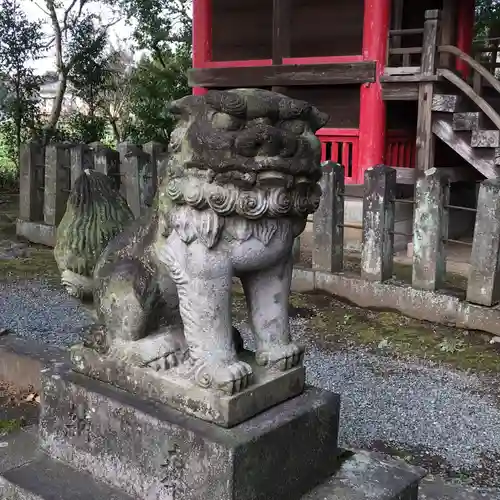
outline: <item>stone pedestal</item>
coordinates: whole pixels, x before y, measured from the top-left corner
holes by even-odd
[[[42,408],[39,427],[20,431],[4,438],[4,445],[0,450],[0,499],[10,500],[215,500],[417,500],[422,470],[375,453],[338,450],[339,399],[337,395],[309,387],[299,396],[272,408],[230,429],[224,428],[132,394],[74,372],[63,365],[42,372]]]
[[[305,381],[305,370],[303,366],[298,366],[284,372],[265,369],[255,363],[254,354],[245,351],[239,356],[252,366],[254,377],[253,383],[246,389],[233,395],[221,395],[202,388],[190,381],[165,371],[160,371],[150,368],[136,366],[118,357],[100,355],[93,350],[82,345],[74,345],[70,351],[74,369],[83,374],[125,390],[144,398],[152,399],[188,414],[225,427],[232,427],[253,417],[258,414],[303,392]]]
[[[111,386],[65,370],[43,374],[43,398],[40,428],[41,446],[49,456],[91,474],[96,479],[116,487],[135,498],[149,500],[298,500],[305,494],[333,474],[337,466],[337,440],[339,417],[339,396],[309,387],[303,394],[269,410],[231,429],[226,429],[183,414],[166,406],[146,401]]]

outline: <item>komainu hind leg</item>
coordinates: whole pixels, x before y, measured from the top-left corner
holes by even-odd
[[[183,337],[180,323],[165,327],[161,332],[156,330],[162,318],[156,313],[161,306],[161,299],[155,280],[138,261],[122,261],[109,273],[109,277],[100,282],[95,295],[95,300],[98,318],[103,326],[103,333],[99,333],[99,328],[95,329],[94,337],[104,344],[108,353],[136,365],[167,369],[178,364],[178,353],[183,350]],[[155,322],[151,322],[151,318],[155,318]]]

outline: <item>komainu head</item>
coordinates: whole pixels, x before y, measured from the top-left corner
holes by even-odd
[[[205,96],[187,96],[171,104],[171,112],[179,119],[171,137],[170,152],[166,178],[160,191],[160,198],[166,195],[170,202],[187,205],[201,210],[209,207],[221,216],[239,215],[252,219],[263,217],[298,216],[303,217],[317,209],[321,192],[317,183],[321,176],[321,145],[314,132],[326,124],[329,117],[310,104],[276,93],[259,89],[237,89],[225,91],[209,91]]]
[[[54,256],[62,276],[62,283],[71,295],[80,296],[92,293],[92,275],[97,260],[106,246],[113,237],[122,231],[125,227],[134,217],[126,201],[115,188],[113,181],[106,175],[93,170],[85,170],[76,181],[68,199],[66,211],[57,230],[56,245],[54,249]]]

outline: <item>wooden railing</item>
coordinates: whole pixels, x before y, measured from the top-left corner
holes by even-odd
[[[474,42],[473,53],[474,59],[480,63],[484,67],[496,77],[500,66],[499,56],[500,52],[500,38],[495,38],[479,39]]]
[[[420,62],[422,51],[422,45],[405,47],[403,46],[405,37],[419,35],[423,36],[424,32],[424,28],[417,28],[415,29],[405,29],[389,30],[389,37],[388,52],[387,63],[387,67],[401,67],[418,69],[420,66]]]

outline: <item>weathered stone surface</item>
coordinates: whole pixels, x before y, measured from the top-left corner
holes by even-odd
[[[3,444],[0,450],[0,475],[9,470],[22,466],[32,460],[36,456],[38,448],[38,440],[37,427],[30,427],[15,432],[1,438]],[[0,486],[0,498],[4,499],[5,497],[1,495],[2,491]]]
[[[17,219],[16,224],[16,232],[17,236],[24,238],[34,243],[42,244],[49,247],[54,247],[56,243],[56,227],[52,225],[48,225],[41,222],[32,222],[21,219]]]
[[[396,460],[385,457],[377,453],[370,453],[363,451],[358,451],[343,462],[338,472],[325,483],[303,497],[302,500],[418,500],[418,483],[425,474],[425,470],[411,466],[400,460]]]
[[[61,282],[69,294],[80,299],[88,299],[92,297],[94,288],[93,277],[93,272],[99,257],[103,250],[111,239],[122,231],[134,219],[133,215],[124,198],[116,191],[114,181],[109,177],[101,172],[92,170],[85,170],[76,180],[69,196],[65,213],[57,229],[57,242],[54,249],[54,257],[61,274]]]
[[[322,291],[347,300],[360,307],[387,310],[394,310],[413,318],[448,325],[455,325],[459,328],[484,331],[500,336],[500,308],[482,306],[463,301],[455,295],[415,289],[408,285],[391,283],[368,282],[351,273],[327,273],[304,268],[295,268],[292,284],[292,290],[299,292]]]
[[[500,182],[497,178],[483,181],[480,187],[477,208],[476,220],[470,264],[471,268],[467,289],[467,300],[474,303],[489,306],[497,304],[500,300]]]
[[[163,180],[152,207],[108,242],[102,253],[86,244],[80,260],[73,254],[75,267],[63,262],[63,281],[71,294],[79,295],[80,290],[92,291],[100,327],[93,328],[86,346],[139,368],[156,369],[180,391],[189,391],[193,384],[207,391],[207,398],[219,398],[247,390],[256,398],[261,389],[254,382],[254,370],[248,362],[240,357],[233,335],[231,316],[231,281],[236,276],[242,281],[257,346],[254,362],[265,370],[286,372],[301,366],[304,349],[291,340],[288,313],[288,300],[293,263],[292,250],[294,240],[304,229],[308,215],[317,209],[320,201],[321,147],[315,132],[326,123],[327,116],[307,103],[261,89],[235,89],[228,91],[209,91],[205,96],[188,96],[172,103],[171,111],[179,120],[172,134]],[[136,194],[144,192],[146,152],[126,143],[119,145],[123,169],[122,190],[128,200],[133,195],[132,213],[142,214]],[[97,194],[91,187],[88,198],[89,202],[78,217],[70,217],[73,226],[61,230],[62,243],[81,240],[81,227],[90,213],[98,211],[93,196]],[[152,346],[147,337],[161,336],[162,353]],[[285,390],[281,397],[288,398],[291,391]],[[190,397],[181,393],[179,399]],[[70,202],[68,212],[74,209]]]
[[[120,361],[118,356],[104,356],[97,354],[94,350],[79,345],[72,348],[71,353],[74,369],[85,375],[104,381],[131,392],[141,397],[153,399],[189,414],[225,427],[232,427],[275,405],[298,395],[303,391],[305,382],[305,371],[303,366],[298,366],[284,372],[267,370],[256,364],[251,353],[245,353],[239,356],[253,368],[254,380],[251,386],[232,395],[221,395],[215,398],[213,393],[183,378],[172,376],[166,377],[165,372],[151,368],[139,367],[128,362]]]
[[[39,182],[44,176],[44,171],[45,153],[40,144],[32,142],[22,146],[21,151],[20,170],[19,215],[20,219],[27,221],[43,221],[43,193],[38,190]]]
[[[105,484],[97,482],[88,474],[80,472],[46,456],[38,448],[38,439],[34,429],[30,432],[22,431],[10,435],[2,441],[8,445],[0,448],[0,499],[6,500],[133,500],[131,497]]]
[[[345,170],[342,165],[330,162],[323,166],[323,176],[321,180],[321,186],[323,193],[319,207],[314,216],[314,243],[312,263],[313,268],[333,272],[339,272],[343,270],[344,233],[343,227],[344,221],[344,198]]]
[[[162,500],[180,499],[185,500],[296,500],[330,476],[335,471],[339,409],[339,396],[309,387],[303,394],[265,412],[231,429],[225,429],[185,415],[166,406],[143,400],[105,384],[74,373],[49,371],[44,374],[41,425],[41,446],[50,456],[61,460],[78,470],[90,472],[94,478],[119,487],[135,498]]]
[[[367,169],[365,173],[365,188],[363,204],[363,245],[361,259],[361,276],[368,281],[384,281],[392,278],[393,269],[394,237],[395,206],[394,201],[397,183],[395,170],[384,165],[380,165],[375,167]]]
[[[444,248],[444,240],[448,234],[448,211],[445,207],[449,204],[450,194],[450,186],[449,179],[443,177],[438,169],[433,168],[426,171],[417,180],[415,192],[415,208],[413,238],[413,255],[412,284],[415,288],[427,290],[435,290],[443,285],[446,272],[446,264]]]
[[[65,212],[70,186],[71,168],[71,146],[67,144],[54,144],[46,147],[45,162],[44,208],[44,224],[51,226],[57,226],[61,220]]]
[[[447,483],[436,477],[428,480],[424,479],[419,488],[419,500],[498,500],[500,497],[500,490],[484,488],[473,488],[458,484]]]

